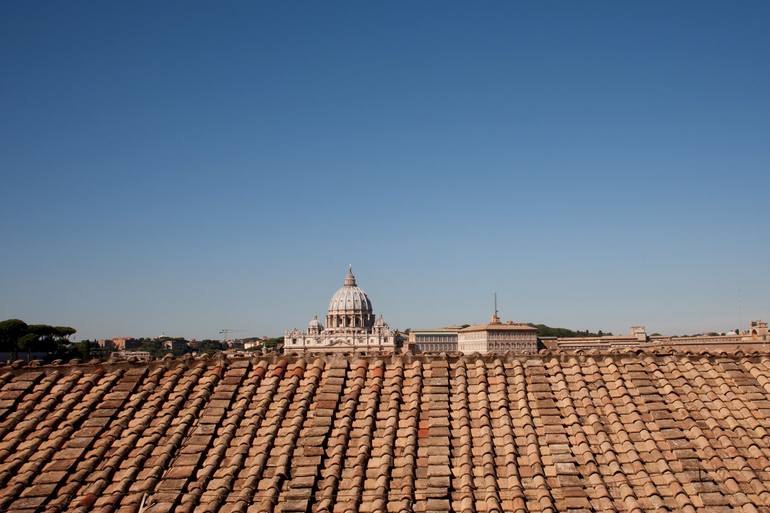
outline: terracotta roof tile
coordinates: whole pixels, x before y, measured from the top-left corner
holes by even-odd
[[[249,511],[378,512],[419,511],[635,511],[656,510],[761,511],[770,508],[770,357],[764,354],[718,356],[632,353],[571,355],[546,353],[535,356],[342,358],[168,359],[148,364],[124,363],[7,367],[0,371],[0,511],[137,511],[144,497],[148,511],[244,512]]]

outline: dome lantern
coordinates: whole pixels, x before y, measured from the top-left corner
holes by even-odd
[[[356,280],[354,275],[352,271],[352,265],[349,264],[349,267],[346,275],[344,281],[344,286],[348,286],[355,287],[356,285]]]

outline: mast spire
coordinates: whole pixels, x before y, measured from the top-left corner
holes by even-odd
[[[494,300],[494,312],[491,319],[491,324],[500,324],[500,319],[498,313],[497,299],[497,295],[495,291],[493,294]]]

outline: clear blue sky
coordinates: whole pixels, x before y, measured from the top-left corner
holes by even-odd
[[[0,318],[73,325],[81,338],[161,334],[214,338],[221,328],[241,329],[243,335],[275,335],[323,313],[350,262],[377,310],[397,329],[481,321],[490,316],[492,291],[497,291],[503,318],[569,327],[623,331],[636,322],[663,333],[727,330],[770,315],[770,2],[751,2],[209,2],[18,2],[0,4]]]

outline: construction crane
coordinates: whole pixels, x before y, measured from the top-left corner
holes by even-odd
[[[223,341],[227,341],[228,339],[229,334],[233,333],[242,332],[245,330],[233,329],[223,329],[218,332],[223,335]]]

